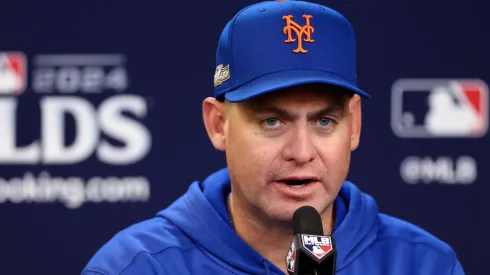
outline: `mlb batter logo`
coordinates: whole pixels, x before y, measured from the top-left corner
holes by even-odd
[[[488,86],[482,80],[434,79],[402,79],[395,82],[392,88],[392,103],[391,124],[393,132],[398,136],[404,138],[475,138],[484,136],[488,129]]]
[[[26,65],[27,63],[25,55],[21,53],[10,53],[0,52],[0,95],[2,94],[17,95],[23,93],[26,87]]]
[[[303,246],[309,253],[313,255],[319,259],[321,259],[325,256],[331,251],[332,251],[332,245],[331,238],[329,237],[324,236],[308,235],[302,235],[302,244]]]

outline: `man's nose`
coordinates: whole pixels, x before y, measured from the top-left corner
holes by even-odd
[[[314,160],[317,155],[317,151],[312,141],[312,137],[310,132],[305,126],[300,129],[295,129],[293,134],[290,136],[288,141],[283,151],[283,158],[287,161],[293,161],[300,165],[305,164]]]

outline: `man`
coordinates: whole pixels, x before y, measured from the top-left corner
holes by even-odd
[[[226,152],[227,168],[217,171],[201,182],[194,182],[183,196],[154,218],[134,225],[120,232],[97,252],[85,268],[82,274],[256,274],[287,274],[285,257],[292,239],[292,216],[297,209],[306,205],[313,206],[321,215],[325,235],[333,235],[338,250],[336,268],[337,274],[386,274],[393,275],[416,274],[464,274],[456,255],[449,246],[428,233],[406,222],[378,213],[375,201],[346,179],[352,151],[358,147],[361,129],[361,97],[371,97],[356,86],[354,33],[349,22],[339,13],[321,5],[297,1],[267,1],[250,6],[241,11],[226,25],[219,40],[215,77],[215,97],[203,101],[203,119],[210,139],[215,148]]]

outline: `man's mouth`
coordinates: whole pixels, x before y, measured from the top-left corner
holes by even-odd
[[[317,179],[311,178],[307,178],[303,179],[289,179],[281,180],[280,182],[284,183],[292,187],[299,188],[304,186],[315,181],[317,181]]]

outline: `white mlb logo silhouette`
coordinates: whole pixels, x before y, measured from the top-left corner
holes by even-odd
[[[481,137],[485,135],[488,129],[488,87],[482,80],[421,79],[401,79],[394,83],[392,91],[392,106],[391,125],[394,132],[398,137],[409,138],[472,137]],[[423,93],[428,94],[425,101],[420,101],[420,97],[413,97],[418,99],[416,106],[408,106],[407,101],[408,96],[416,93]],[[428,109],[423,116],[416,113],[424,109]]]

